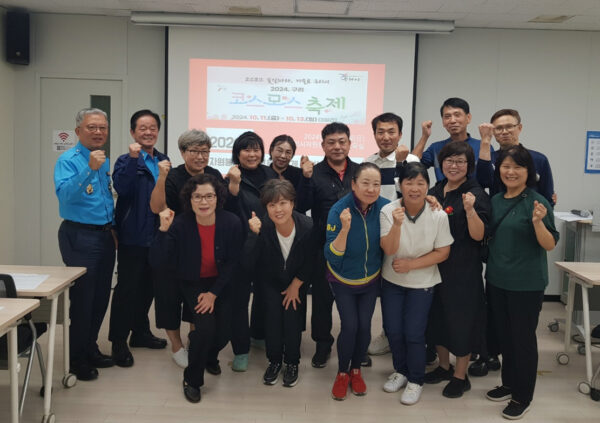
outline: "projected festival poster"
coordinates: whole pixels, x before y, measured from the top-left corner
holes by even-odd
[[[205,129],[212,141],[210,165],[225,174],[231,165],[231,148],[236,137],[247,130],[255,131],[264,139],[266,154],[271,141],[276,135],[287,134],[293,137],[297,145],[297,152],[291,164],[299,166],[300,155],[307,155],[313,160],[322,160],[321,130],[329,122],[344,122],[350,127],[352,144],[350,156],[358,161],[377,151],[370,124],[371,119],[383,111],[385,64],[359,64],[247,61],[190,59],[189,128]]]

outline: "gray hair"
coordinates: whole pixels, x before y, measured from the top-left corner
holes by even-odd
[[[194,145],[199,147],[205,145],[210,149],[212,145],[210,138],[206,132],[199,130],[195,129],[187,130],[181,134],[178,140],[178,146],[180,151],[184,152]]]
[[[108,118],[106,113],[102,110],[97,108],[84,108],[79,111],[76,115],[76,127],[79,127],[87,115],[102,115],[107,121],[108,123]]]

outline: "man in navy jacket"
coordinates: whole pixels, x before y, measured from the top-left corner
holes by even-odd
[[[169,158],[155,149],[161,120],[157,114],[149,110],[139,110],[131,116],[130,133],[135,142],[129,145],[129,153],[121,156],[116,161],[113,173],[113,183],[118,196],[115,217],[118,238],[117,265],[118,281],[114,290],[111,308],[109,339],[112,343],[112,352],[114,363],[124,368],[132,366],[134,361],[127,345],[127,339],[131,331],[130,346],[161,349],[166,347],[166,340],[155,337],[150,331],[148,314],[154,295],[152,274],[148,259],[149,247],[155,236],[159,223],[158,217],[150,209],[150,198],[159,174],[159,163],[168,164]]]

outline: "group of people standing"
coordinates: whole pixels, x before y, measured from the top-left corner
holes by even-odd
[[[258,134],[246,131],[233,142],[232,166],[224,177],[208,165],[211,143],[207,133],[193,129],[181,134],[178,144],[184,163],[171,169],[169,158],[155,149],[161,118],[149,110],[140,110],[131,117],[131,135],[135,141],[115,165],[112,182],[118,196],[114,219],[109,165],[102,149],[108,133],[108,119],[100,109],[83,109],[76,118],[78,144],[59,158],[54,172],[63,223],[58,233],[64,264],[89,268],[71,290],[71,370],[83,381],[97,378],[97,368],[134,365],[130,347],[166,348],[167,343],[150,332],[147,312],[154,297],[157,327],[166,329],[175,362],[184,368],[183,393],[190,402],[200,402],[205,372],[221,374],[218,353],[230,341],[234,352],[233,371],[246,371],[251,342],[264,342],[269,363],[262,380],[272,386],[283,372],[283,386],[292,387],[298,382],[302,331],[306,328],[306,304],[309,285],[312,293],[311,335],[317,346],[310,362],[315,369],[327,366],[333,344],[332,309],[334,301],[342,324],[337,340],[338,371],[332,389],[333,399],[344,400],[349,389],[357,396],[368,392],[360,367],[370,364],[371,321],[378,296],[381,300],[383,332],[373,341],[392,351],[393,372],[383,386],[385,392],[403,391],[400,402],[409,405],[418,402],[424,383],[448,382],[442,394],[455,399],[471,388],[467,373],[471,355],[502,355],[502,384],[486,394],[493,401],[511,400],[502,413],[507,418],[521,418],[533,399],[537,362],[535,330],[548,278],[546,256],[558,240],[551,209],[555,198],[549,166],[544,155],[525,149],[517,139],[522,127],[517,111],[504,108],[479,128],[483,140],[472,139],[466,130],[471,118],[467,102],[451,97],[441,107],[442,122],[451,137],[425,148],[433,122],[422,123],[423,135],[411,154],[401,144],[402,118],[390,112],[373,118],[372,128],[379,151],[358,165],[348,157],[351,148],[350,129],[343,123],[330,123],[321,130],[324,159],[316,164],[303,155],[300,168],[289,165],[297,149],[292,136],[280,135],[270,143],[271,164],[264,166],[265,144]],[[115,247],[118,252],[118,282],[112,298],[110,326],[111,356],[100,353],[96,338],[108,305]],[[434,346],[440,361],[434,370],[426,374],[426,346]],[[191,323],[187,350],[179,328],[182,320]],[[438,182],[431,188],[427,167],[434,166]],[[489,248],[484,286],[481,254]],[[500,152],[490,148],[493,133],[500,144]],[[247,314],[252,293],[251,317]]]

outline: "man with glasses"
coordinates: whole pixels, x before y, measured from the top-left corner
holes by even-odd
[[[440,109],[443,127],[449,133],[450,137],[444,140],[433,143],[425,151],[425,146],[431,134],[432,120],[422,122],[422,135],[420,139],[413,149],[412,154],[416,155],[427,168],[434,166],[437,181],[445,179],[439,162],[437,158],[440,151],[448,142],[466,142],[473,148],[476,160],[479,156],[480,140],[471,137],[467,131],[468,125],[471,121],[470,106],[464,99],[458,98],[449,98],[445,100]]]
[[[117,269],[118,282],[114,290],[111,307],[109,339],[112,343],[112,358],[119,367],[130,367],[135,363],[126,341],[131,333],[129,343],[130,347],[142,347],[154,349],[162,349],[166,347],[166,341],[151,334],[148,313],[154,297],[152,271],[148,261],[149,247],[155,236],[159,225],[158,217],[150,209],[149,204],[151,194],[159,174],[159,166],[168,166],[169,158],[155,148],[161,124],[159,116],[150,110],[144,109],[133,113],[130,122],[130,133],[134,141],[129,147],[129,152],[119,157],[115,164],[113,175],[114,187],[118,194],[115,217],[118,238]]]
[[[54,174],[55,190],[59,203],[59,215],[64,219],[59,228],[58,237],[60,252],[65,265],[87,267],[87,272],[76,280],[70,291],[70,371],[76,375],[79,380],[95,380],[98,376],[98,368],[110,367],[114,365],[113,360],[99,351],[97,340],[99,331],[109,303],[112,276],[114,267],[116,242],[112,232],[114,207],[111,189],[109,160],[102,149],[107,139],[109,127],[106,113],[100,109],[81,109],[77,114],[75,131],[79,139],[78,143],[59,157],[55,166]]]
[[[233,200],[238,193],[241,180],[240,170],[234,165],[227,174],[228,182],[224,180],[220,172],[208,165],[211,146],[210,136],[203,131],[191,129],[182,133],[178,140],[178,147],[184,163],[174,168],[170,168],[170,163],[159,164],[159,176],[151,196],[150,205],[151,211],[157,214],[167,208],[173,210],[176,215],[182,213],[184,208],[180,201],[180,192],[186,181],[193,176],[203,173],[209,174],[214,176],[225,185],[228,185],[229,195],[226,204],[226,208],[230,209]],[[187,352],[181,338],[180,326],[181,320],[192,323],[194,317],[185,305],[182,310],[183,298],[176,285],[170,279],[169,275],[161,275],[162,281],[156,285],[161,294],[156,296],[156,326],[165,329],[171,343],[173,361],[182,368],[186,368],[188,364]],[[206,368],[210,372],[216,372],[216,369]]]
[[[491,197],[499,191],[499,185],[494,176],[494,164],[498,153],[491,148],[491,136],[493,134],[501,149],[506,149],[514,145],[520,144],[519,136],[522,130],[521,118],[517,110],[511,109],[502,109],[493,114],[490,123],[480,124],[481,146],[479,153],[479,160],[476,167],[476,173],[478,181],[484,188],[489,188]],[[534,162],[536,173],[536,190],[545,197],[552,205],[556,204],[556,195],[554,191],[552,172],[548,159],[544,154],[533,150],[527,149],[531,155]]]
[[[351,145],[349,127],[342,123],[334,122],[325,126],[321,132],[322,138],[322,146],[325,156],[323,160],[315,165],[304,155],[301,159],[301,166],[303,174],[297,189],[297,209],[301,212],[311,211],[315,239],[319,241],[318,256],[312,280],[312,303],[311,332],[312,338],[316,343],[316,351],[312,359],[312,366],[316,368],[325,367],[329,357],[334,339],[331,334],[333,297],[325,273],[325,262],[323,248],[325,241],[326,226],[329,209],[342,197],[350,191],[352,178],[359,164],[350,160],[348,156]]]

